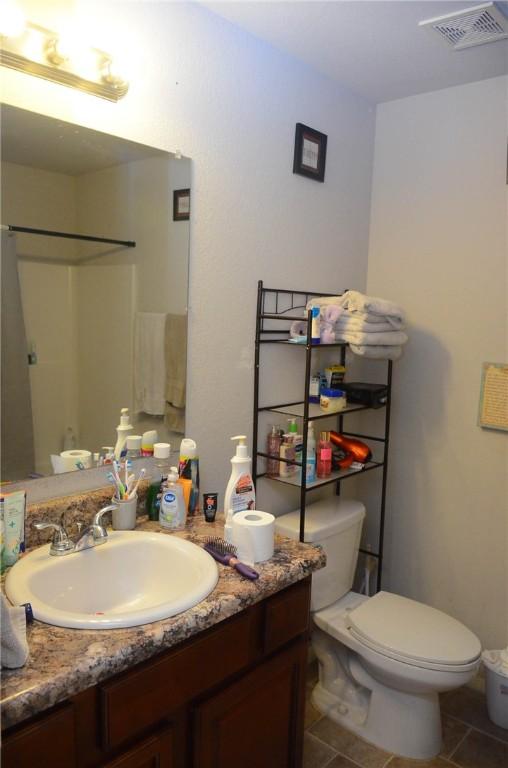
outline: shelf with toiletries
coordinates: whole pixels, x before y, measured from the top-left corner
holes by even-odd
[[[339,470],[332,470],[329,476],[322,478],[316,478],[314,481],[306,482],[306,490],[310,490],[343,480],[351,476],[366,472],[383,466],[384,462],[368,461],[360,468],[351,468]],[[269,479],[299,488],[302,484],[299,474],[287,477],[282,476],[274,477],[270,477]],[[270,455],[266,453],[258,451],[256,455],[269,459]],[[259,473],[256,478],[269,477],[266,473]],[[296,467],[302,467],[301,462],[295,462]]]
[[[300,402],[270,406],[259,408],[259,412],[267,412],[285,414],[292,416],[303,418],[305,410],[305,401]],[[312,403],[308,403],[308,419],[312,421],[320,419],[330,418],[331,414],[324,412],[318,404]],[[340,413],[344,414],[367,410],[371,410],[371,406],[355,404],[348,404]],[[337,415],[337,412],[332,415]]]
[[[337,391],[345,371],[347,343],[328,337],[323,344],[319,329],[319,313],[313,312],[312,298],[334,296],[317,291],[297,291],[289,289],[267,289],[258,281],[255,353],[253,455],[253,476],[255,482],[265,478],[298,489],[300,504],[300,540],[305,541],[305,515],[308,493],[331,484],[335,484],[337,496],[341,491],[341,482],[373,470],[380,470],[381,478],[377,542],[368,552],[378,561],[377,586],[380,590],[382,569],[392,370],[392,360],[381,360],[380,364],[387,366],[383,384],[376,385],[363,382],[343,383],[346,393]],[[293,386],[303,382],[305,398],[290,401],[267,405],[267,392],[271,393],[272,404],[275,398],[271,387],[266,385],[269,365],[263,366],[261,358],[269,354],[268,347],[281,344],[302,349],[304,358],[280,352],[271,354],[272,369],[279,371],[284,365],[289,372],[285,381],[291,380]],[[349,431],[345,425],[350,414],[373,410],[381,411],[384,425],[375,435],[359,430]],[[317,399],[311,384],[317,375],[312,372],[325,367],[326,351],[336,349],[335,364],[329,363],[328,368],[337,368],[335,383],[321,381],[319,392],[334,397],[328,411],[321,396]],[[288,432],[274,425],[265,437],[263,433],[267,415],[274,413],[292,417]],[[357,448],[365,453],[351,465],[346,449]],[[366,398],[354,397],[350,387],[363,388]],[[327,419],[336,426],[337,432],[327,424],[314,430],[315,423]],[[324,471],[318,462],[326,453],[328,464]],[[301,336],[293,335],[297,325]],[[293,441],[296,450],[287,449]],[[280,442],[277,454],[277,438]],[[260,392],[265,402],[261,402]]]

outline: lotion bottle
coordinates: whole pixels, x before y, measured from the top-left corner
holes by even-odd
[[[236,454],[231,458],[232,472],[225,493],[224,508],[226,511],[231,510],[235,513],[246,510],[255,508],[255,491],[252,477],[251,460],[247,453],[246,436],[233,436],[230,440],[237,440]]]
[[[300,466],[293,466],[292,471],[299,479],[301,477],[303,450],[303,435],[298,433],[298,426],[296,420],[296,416],[292,418],[288,419],[289,425],[288,434],[292,436],[292,438],[294,449],[294,459],[298,462],[300,462]]]
[[[121,411],[120,422],[117,428],[117,439],[114,451],[115,460],[119,461],[123,450],[125,446],[128,434],[132,431],[133,428],[130,422],[129,413],[129,408],[122,408]]]

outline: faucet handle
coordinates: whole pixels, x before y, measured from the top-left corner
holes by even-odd
[[[102,526],[102,517],[105,513],[114,511],[118,508],[115,505],[111,504],[106,506],[100,510],[96,513],[93,519],[93,524],[97,526]]]
[[[50,553],[56,555],[65,554],[74,548],[74,544],[69,538],[63,525],[60,525],[48,522],[43,522],[39,523],[34,523],[34,527],[38,530],[43,530],[49,528],[53,529],[55,531],[50,549]]]

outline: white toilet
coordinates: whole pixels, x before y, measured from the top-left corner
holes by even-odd
[[[312,626],[312,646],[319,662],[319,681],[313,691],[312,700],[318,710],[364,739],[390,752],[417,759],[428,759],[438,754],[441,748],[441,726],[438,693],[462,686],[472,678],[480,666],[481,647],[478,638],[461,623],[442,612],[418,602],[382,590],[371,598],[351,591],[355,572],[365,508],[360,502],[331,497],[306,507],[305,541],[320,544],[326,552],[327,563],[325,568],[313,574],[311,596]],[[299,538],[300,510],[276,518],[276,532],[284,536]]]

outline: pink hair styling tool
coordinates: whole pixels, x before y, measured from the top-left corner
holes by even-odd
[[[244,563],[238,560],[236,547],[219,537],[212,537],[207,539],[204,548],[213,558],[224,565],[232,566],[244,577],[251,580],[255,580],[259,578],[259,573]]]

